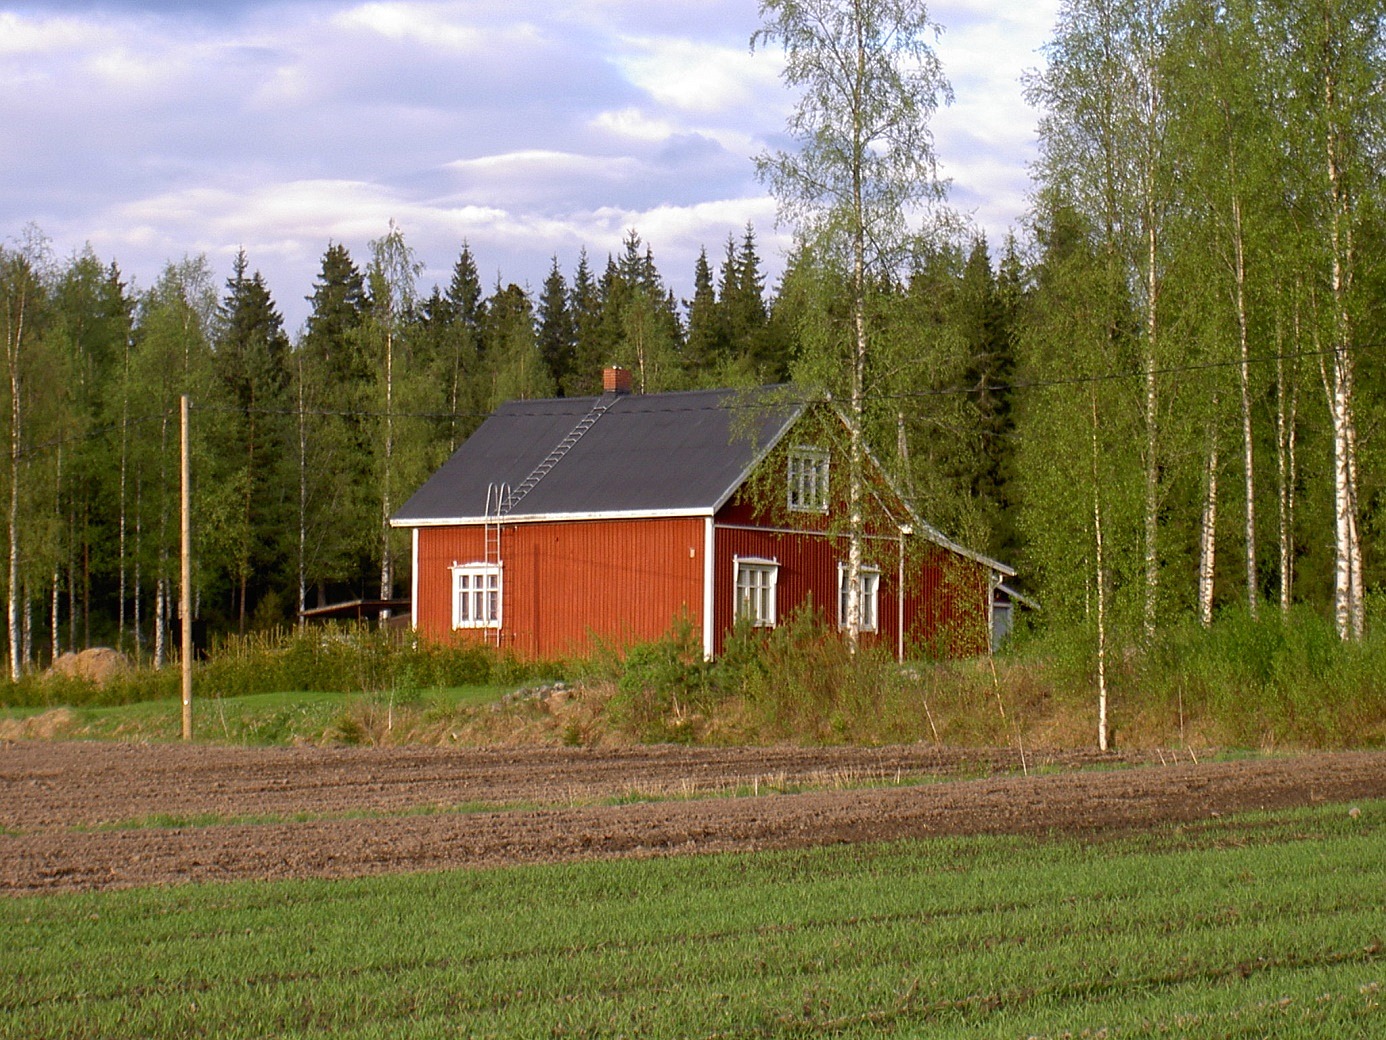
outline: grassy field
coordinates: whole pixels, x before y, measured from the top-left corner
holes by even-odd
[[[0,1037],[366,1037],[549,1036],[751,1037],[984,1036],[1368,1037],[1385,1035],[1386,801],[1279,814],[1230,818],[1107,842],[989,838],[827,848],[805,852],[588,864],[322,882],[212,885],[0,901]]]
[[[383,742],[398,728],[399,743],[415,738],[418,730],[472,709],[497,702],[515,686],[482,685],[373,694],[303,691],[255,694],[220,698],[194,698],[194,718],[197,740],[224,744],[269,745],[298,743],[363,744]],[[115,739],[131,741],[172,741],[181,739],[181,701],[166,699],[123,704],[62,707],[55,712],[51,707],[0,708],[0,720],[55,719],[56,736],[85,739]]]

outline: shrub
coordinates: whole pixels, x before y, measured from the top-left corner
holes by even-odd
[[[709,666],[704,660],[700,634],[687,617],[681,617],[663,639],[630,647],[619,667],[615,694],[606,706],[612,724],[638,739],[649,742],[690,742],[697,739],[699,718],[714,702]]]

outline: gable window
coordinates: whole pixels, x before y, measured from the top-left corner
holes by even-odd
[[[860,568],[858,586],[860,593],[860,620],[859,631],[872,632],[877,630],[878,622],[880,570],[875,567],[864,566]],[[839,607],[839,626],[844,628],[848,625],[849,598],[848,567],[847,563],[838,563]]]
[[[452,565],[452,625],[453,629],[474,628],[499,628],[501,615],[501,568],[499,564],[471,563]]]
[[[826,512],[828,508],[829,486],[829,453],[817,448],[798,446],[788,451],[788,508],[793,511]]]
[[[773,627],[776,623],[776,596],[779,565],[776,560],[752,557],[735,557],[735,618],[748,620],[756,627]]]

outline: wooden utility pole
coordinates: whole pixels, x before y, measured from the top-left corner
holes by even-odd
[[[181,512],[181,585],[180,594],[182,681],[182,736],[184,741],[192,741],[192,676],[193,654],[191,605],[191,559],[189,427],[189,397],[185,394],[180,398]]]

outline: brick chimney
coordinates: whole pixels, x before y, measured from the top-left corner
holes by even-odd
[[[618,366],[607,366],[603,371],[603,389],[605,393],[611,393],[623,395],[629,395],[632,391],[632,379],[630,371]]]

